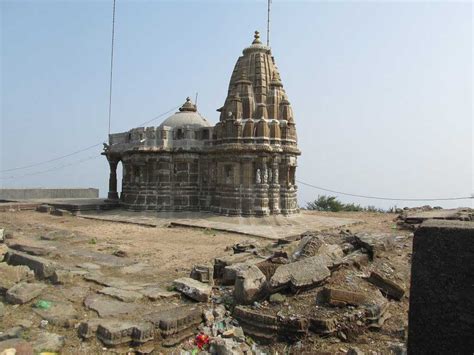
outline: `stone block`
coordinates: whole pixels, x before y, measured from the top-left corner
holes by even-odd
[[[474,347],[473,331],[474,327],[474,274],[473,270],[474,250],[474,223],[457,221],[438,221],[430,220],[423,223],[415,232],[413,243],[408,333],[408,354],[472,354]]]
[[[174,280],[173,284],[176,290],[182,293],[188,297],[199,302],[208,302],[212,291],[212,287],[208,285],[193,279],[184,277]]]
[[[396,300],[401,300],[405,294],[405,290],[400,286],[393,281],[389,279],[374,271],[373,270],[368,278],[369,283],[370,282],[380,289],[385,295]]]
[[[67,270],[59,270],[59,269],[54,271],[53,275],[50,277],[50,281],[55,284],[69,284],[73,282],[75,274]]]
[[[234,297],[235,301],[239,304],[250,304],[264,297],[266,290],[266,277],[260,270],[257,266],[253,265],[247,265],[245,269],[238,270],[234,288]]]
[[[122,320],[104,320],[98,323],[96,332],[97,338],[102,341],[105,345],[112,346],[131,342],[138,343],[144,343],[154,338],[154,327],[152,323],[144,322],[134,322]]]
[[[394,248],[395,240],[394,236],[389,235],[377,234],[356,234],[354,237],[354,243],[357,247],[366,249],[371,260],[376,256],[380,256],[383,252],[392,250]]]
[[[318,334],[322,334],[324,335],[334,333],[337,329],[337,321],[334,317],[330,317],[317,316],[313,317],[310,317],[309,321],[310,321],[309,329],[314,332]]]
[[[306,258],[302,260],[288,264],[284,264],[278,267],[278,268],[270,281],[270,285],[273,290],[276,291],[289,287],[293,290],[306,289],[316,286],[322,283],[331,275],[330,271],[326,265],[326,261],[316,256],[314,257]]]
[[[330,288],[324,288],[323,293],[324,298],[330,305],[343,307],[348,305],[359,306],[367,302],[365,295],[361,294],[362,293]]]
[[[22,282],[17,284],[11,288],[6,292],[6,301],[13,304],[23,304],[28,302],[39,296],[46,287],[46,285],[38,283],[30,283]]]
[[[203,265],[194,265],[190,275],[191,278],[199,281],[205,283],[212,285],[214,284],[213,273],[213,266]]]
[[[22,281],[29,280],[34,278],[34,274],[28,267],[24,266],[12,266],[5,263],[0,263],[0,293],[2,294],[19,282]]]
[[[202,311],[198,307],[185,305],[187,306],[180,306],[162,309],[149,314],[144,317],[146,321],[153,323],[156,328],[164,339],[163,345],[168,346],[172,346],[193,335],[198,324],[202,323]]]
[[[24,265],[34,271],[36,277],[40,279],[50,278],[58,267],[57,267],[56,263],[41,257],[35,256],[30,255],[19,251],[9,250],[5,258],[8,264],[13,265]]]

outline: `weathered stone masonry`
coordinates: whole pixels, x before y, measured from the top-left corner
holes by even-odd
[[[219,109],[220,119],[214,127],[197,112],[197,108],[188,98],[179,111],[167,119],[158,127],[136,128],[124,133],[111,134],[104,153],[110,164],[109,199],[118,199],[116,169],[120,161],[123,165],[122,191],[119,202],[126,208],[133,210],[182,211],[208,211],[229,215],[247,215],[292,214],[298,212],[295,176],[298,154],[296,130],[293,113],[269,47],[262,44],[257,31],[252,45],[244,49],[242,56],[238,59],[231,77],[227,97],[223,106]]]

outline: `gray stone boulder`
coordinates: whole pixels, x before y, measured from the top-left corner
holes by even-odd
[[[46,287],[46,284],[34,283],[30,283],[22,282],[17,284],[8,290],[6,294],[6,298],[7,302],[14,304],[23,304],[28,302],[39,296]]]
[[[258,267],[254,265],[248,265],[237,272],[234,288],[234,297],[237,303],[242,304],[250,304],[264,297],[266,289],[266,277]]]
[[[289,287],[294,291],[301,289],[307,289],[318,285],[324,282],[332,274],[327,266],[327,260],[318,256],[311,257],[292,263],[279,266],[270,280],[270,286],[273,292]]]
[[[212,291],[212,287],[208,285],[198,281],[191,278],[184,277],[174,280],[173,284],[176,290],[180,292],[190,298],[199,302],[208,302]]]

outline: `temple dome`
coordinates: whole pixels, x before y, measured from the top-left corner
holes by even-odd
[[[161,123],[159,127],[161,128],[165,126],[173,128],[190,127],[194,128],[207,127],[212,127],[208,120],[202,116],[197,110],[196,106],[191,101],[188,96],[185,103],[180,107],[178,112],[175,113],[166,119]]]

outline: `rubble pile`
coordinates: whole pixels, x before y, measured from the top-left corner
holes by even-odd
[[[1,296],[0,317],[7,312],[11,317],[17,305],[31,310],[30,320],[0,333],[0,349],[29,347],[33,351],[60,352],[64,344],[64,335],[73,330],[88,349],[110,349],[118,353],[158,353],[171,347],[187,354],[268,354],[267,347],[289,346],[297,353],[325,349],[326,344],[347,344],[342,353],[354,353],[350,343],[366,342],[368,332],[384,333],[385,323],[392,318],[391,308],[398,312],[407,293],[408,265],[396,264],[388,256],[407,246],[407,237],[381,234],[351,233],[347,231],[330,235],[305,233],[297,241],[278,241],[267,245],[242,242],[229,249],[227,256],[214,259],[213,264],[197,264],[184,275],[167,284],[158,284],[153,281],[153,270],[148,270],[146,265],[132,261],[125,254],[92,252],[77,246],[71,252],[59,247],[66,241],[77,243],[82,238],[69,233],[52,233],[40,236],[27,243],[23,239],[13,237],[4,244],[4,261],[0,263],[0,290]],[[398,339],[405,342],[403,334]]]

